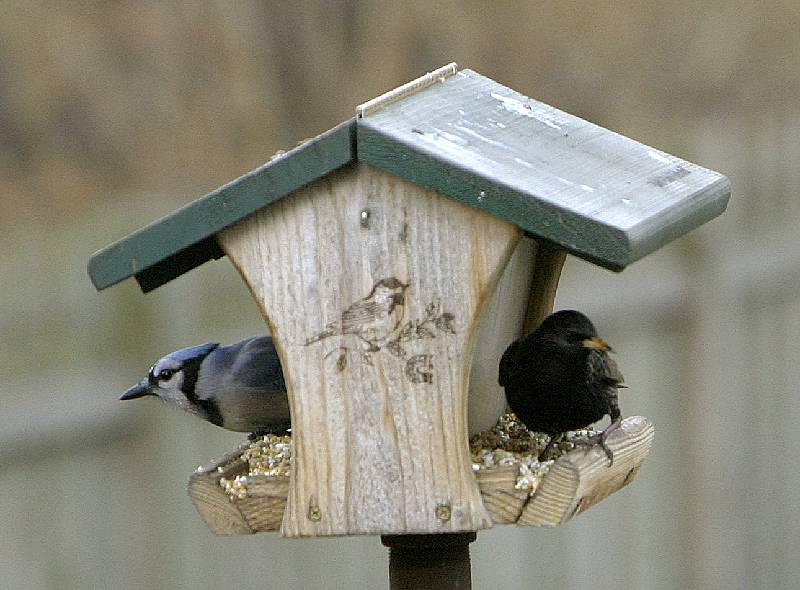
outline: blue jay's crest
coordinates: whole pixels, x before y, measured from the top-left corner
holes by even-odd
[[[171,353],[164,358],[166,358],[182,362],[193,359],[205,357],[219,346],[219,342],[209,342],[204,344],[191,347],[184,348]]]

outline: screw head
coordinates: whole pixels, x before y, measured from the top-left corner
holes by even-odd
[[[312,497],[309,501],[308,507],[307,518],[314,522],[319,522],[322,516],[320,507],[316,503],[315,498]]]
[[[452,509],[450,503],[446,504],[440,504],[436,506],[435,511],[436,518],[442,521],[449,521],[452,515]]]

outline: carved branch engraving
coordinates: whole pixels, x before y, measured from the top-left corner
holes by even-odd
[[[339,337],[339,346],[324,354],[326,359],[336,354],[335,368],[340,372],[347,368],[349,355],[353,356],[365,365],[373,366],[372,355],[384,350],[396,357],[405,361],[404,373],[410,382],[417,384],[431,384],[434,378],[433,354],[413,354],[407,350],[409,342],[433,339],[442,334],[455,334],[455,315],[443,310],[440,300],[431,301],[426,307],[424,318],[404,321],[406,292],[409,285],[392,276],[376,282],[369,294],[346,308],[337,321],[329,322],[321,332],[305,341],[306,346],[334,337]],[[359,344],[358,348],[345,344],[345,336],[354,336]]]

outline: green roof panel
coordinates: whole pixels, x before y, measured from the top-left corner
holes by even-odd
[[[91,280],[97,289],[104,289],[132,276],[136,277],[143,291],[148,291],[213,258],[218,258],[223,255],[213,236],[222,229],[355,159],[355,120],[349,120],[285,153],[276,156],[260,167],[153,223],[95,253],[89,261],[88,269]]]

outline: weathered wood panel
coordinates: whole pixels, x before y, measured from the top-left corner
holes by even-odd
[[[472,474],[467,442],[467,380],[480,315],[520,237],[518,228],[361,163],[331,175],[232,226],[219,235],[221,245],[242,274],[271,328],[286,373],[292,410],[295,461],[283,530],[287,536],[475,531],[491,525]]]

